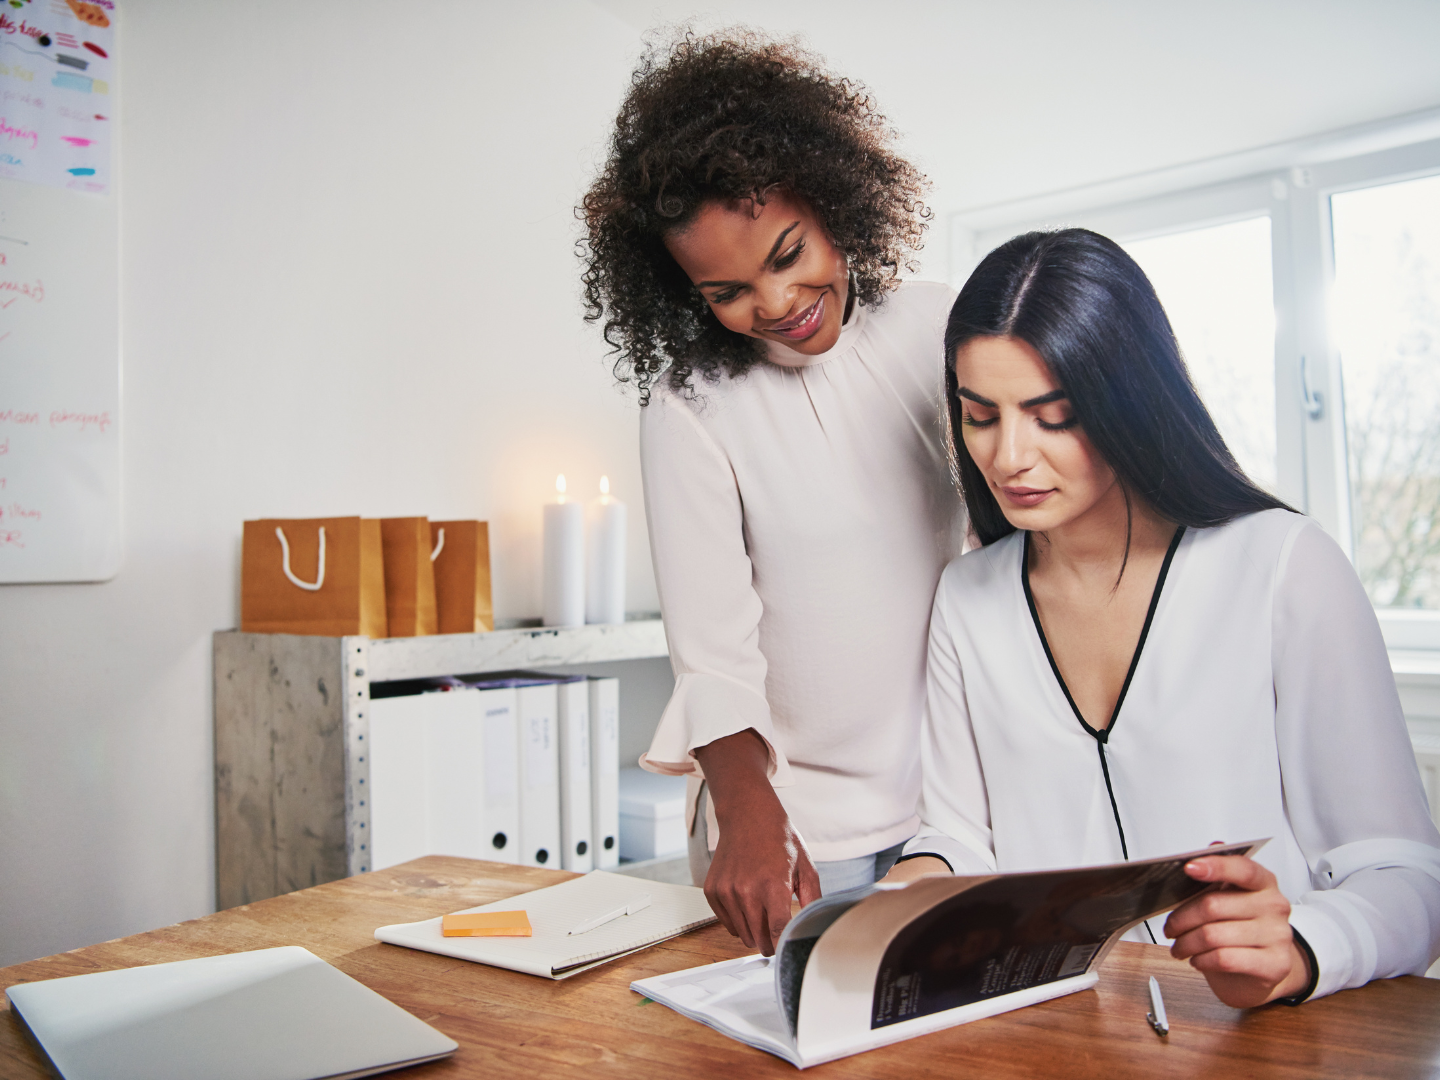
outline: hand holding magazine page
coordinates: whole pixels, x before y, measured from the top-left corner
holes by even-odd
[[[1267,840],[1212,847],[1161,858],[1082,868],[978,876],[921,878],[906,885],[873,885],[827,896],[808,905],[785,928],[773,958],[747,957],[635,981],[630,989],[741,1041],[806,1067],[1092,987],[1100,964],[1125,931],[1217,886],[1190,879],[1182,867],[1194,857],[1254,854]]]

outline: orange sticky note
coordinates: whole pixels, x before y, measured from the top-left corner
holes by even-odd
[[[513,911],[449,914],[442,917],[442,937],[471,936],[480,937],[491,936],[508,936],[525,937],[532,936],[532,929],[526,911]]]

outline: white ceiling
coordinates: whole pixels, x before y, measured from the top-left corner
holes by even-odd
[[[932,175],[934,208],[944,214],[1217,156],[1440,105],[1440,3],[1435,0],[1209,0],[1184,4],[1162,0],[890,0],[885,4],[847,0],[741,0],[707,7],[690,0],[593,0],[635,30],[636,52],[644,29],[691,19],[702,29],[742,23],[779,35],[798,34],[838,72],[866,82],[903,137],[907,152]]]

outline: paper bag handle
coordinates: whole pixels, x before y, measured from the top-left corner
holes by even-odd
[[[282,548],[282,568],[285,575],[292,584],[307,591],[318,591],[323,585],[325,573],[326,555],[326,536],[324,527],[319,527],[319,546],[317,579],[313,584],[301,580],[292,570],[290,564],[290,552],[287,540],[282,528],[277,526],[275,531]]]
[[[445,529],[442,527],[438,529],[438,541],[430,555],[430,560],[432,563],[436,560],[443,549],[445,541]]]

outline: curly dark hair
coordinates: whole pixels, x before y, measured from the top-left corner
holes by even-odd
[[[664,246],[664,235],[685,227],[707,202],[765,201],[767,192],[780,188],[807,202],[848,260],[855,299],[874,307],[898,284],[900,270],[912,270],[911,253],[919,248],[931,212],[923,201],[926,177],[888,148],[895,134],[862,85],[830,74],[818,59],[791,42],[772,41],[745,29],[704,36],[685,31],[665,44],[650,44],[632,78],[630,91],[620,109],[606,164],[578,208],[588,233],[580,242],[586,321],[603,321],[605,341],[614,349],[616,378],[637,385],[642,406],[663,370],[672,389],[693,394],[692,374],[714,383],[723,373],[740,376],[764,356],[762,341],[726,330]]]

